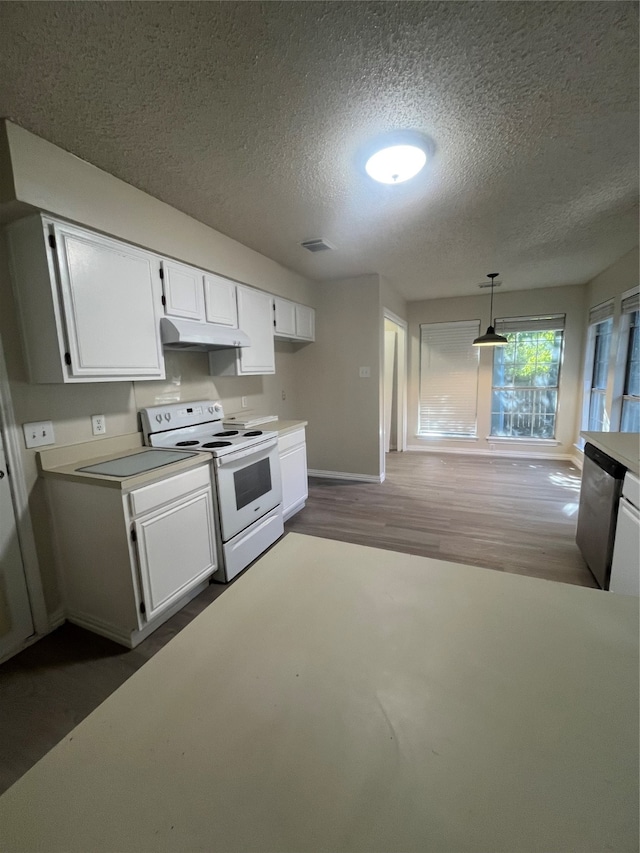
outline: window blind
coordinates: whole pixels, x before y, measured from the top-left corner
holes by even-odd
[[[421,324],[420,382],[419,405],[419,434],[426,435],[456,437],[476,437],[479,349],[471,344],[480,333],[480,320]]]
[[[565,327],[565,314],[556,314],[554,315],[503,318],[497,318],[495,324],[495,329],[497,333],[503,335],[509,333],[541,331],[563,331]]]
[[[613,299],[595,306],[590,309],[588,324],[593,325],[603,322],[614,316],[614,304]]]
[[[635,290],[622,296],[621,309],[623,314],[633,313],[635,311],[640,310],[640,290],[636,289]]]

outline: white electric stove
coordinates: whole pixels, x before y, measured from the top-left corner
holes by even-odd
[[[212,458],[213,482],[217,508],[219,541],[222,555],[221,568],[216,574],[216,579],[227,582],[238,574],[283,534],[281,477],[277,443],[278,437],[275,431],[256,429],[230,429],[224,425],[224,411],[220,401],[199,401],[188,403],[180,403],[142,409],[141,416],[145,444],[158,448],[177,448],[211,452]]]

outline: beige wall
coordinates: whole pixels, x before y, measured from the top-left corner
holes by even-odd
[[[493,349],[481,347],[478,387],[478,436],[476,440],[428,439],[416,436],[418,417],[420,323],[428,323],[479,319],[482,334],[489,325],[489,295],[430,300],[409,303],[410,369],[408,396],[408,444],[410,448],[457,450],[467,452],[522,452],[532,456],[538,453],[557,455],[572,455],[576,438],[575,427],[575,412],[580,399],[581,357],[583,343],[585,286],[580,285],[527,291],[499,292],[494,300],[495,316],[500,317],[526,316],[548,313],[566,313],[566,324],[563,365],[561,369],[556,437],[559,443],[555,445],[528,443],[517,439],[498,442],[489,438]]]
[[[585,310],[583,321],[586,329],[590,309],[604,302],[614,300],[613,331],[610,352],[607,386],[605,401],[605,416],[615,428],[619,422],[621,406],[622,384],[624,373],[624,353],[625,336],[621,334],[622,326],[621,308],[622,294],[638,285],[640,277],[639,273],[640,259],[639,248],[636,247],[587,283],[586,287]],[[579,434],[583,420],[587,414],[587,388],[584,375],[581,387],[581,398],[576,411],[575,433]],[[586,352],[587,336],[585,335],[582,354],[582,362],[584,362]]]
[[[307,430],[309,468],[320,471],[346,473],[376,478],[380,476],[381,351],[383,338],[383,325],[381,321],[380,281],[377,274],[319,284],[316,302],[317,326],[322,330],[314,345],[299,353],[295,363],[300,407],[309,423]],[[370,367],[370,378],[359,378],[359,367]]]
[[[0,193],[9,192],[14,182],[17,201],[162,253],[302,303],[314,305],[316,285],[263,256],[9,122],[4,146],[0,132]],[[222,399],[226,413],[240,410],[242,395],[248,397],[248,408],[286,418],[306,416],[298,401],[296,364],[301,346],[276,342],[276,375],[231,378],[209,377],[207,354],[171,352],[166,357],[167,379],[162,381],[55,385],[32,385],[27,382],[14,302],[9,279],[6,244],[0,239],[0,342],[4,350],[17,423],[39,420],[52,420],[57,445],[94,441],[99,454],[99,440],[92,436],[90,415],[104,413],[109,437],[138,431],[138,408],[164,402],[213,397]],[[48,611],[55,611],[60,602],[54,568],[52,540],[43,482],[37,476],[35,451],[22,451],[37,549]],[[16,210],[9,199],[2,212]]]

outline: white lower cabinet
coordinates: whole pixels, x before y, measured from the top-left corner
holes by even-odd
[[[166,477],[153,483],[128,492],[101,484],[55,479],[47,481],[54,524],[58,566],[63,592],[65,616],[68,620],[130,647],[135,646],[203,589],[218,567],[210,464]]]
[[[308,487],[307,464],[305,430],[301,428],[280,436],[278,441],[281,470],[283,501],[283,517],[285,521],[304,507],[308,494]]]

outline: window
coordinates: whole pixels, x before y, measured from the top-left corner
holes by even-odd
[[[594,328],[594,353],[587,429],[593,431],[608,431],[609,425],[605,409],[605,402],[612,329],[613,322],[611,318],[603,322],[596,324]]]
[[[491,418],[491,435],[495,437],[550,439],[555,438],[560,366],[562,357],[564,314],[550,317],[509,318],[496,321],[496,332],[507,336],[508,345],[494,349]]]
[[[622,405],[620,432],[640,432],[640,336],[639,325],[640,311],[636,310],[630,313],[629,331]]]
[[[421,325],[419,411],[418,434],[424,436],[459,438],[476,437],[478,371],[479,361],[479,350],[471,344],[480,331],[480,320]]]
[[[589,309],[589,335],[587,344],[585,364],[585,398],[583,410],[582,429],[597,431],[608,431],[610,427],[609,416],[606,410],[606,395],[613,324],[614,302],[611,300]]]

